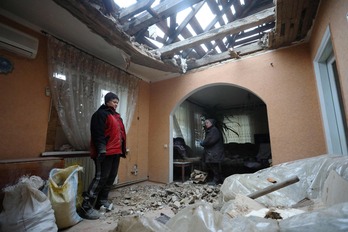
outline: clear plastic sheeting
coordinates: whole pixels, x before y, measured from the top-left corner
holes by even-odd
[[[332,182],[328,176],[334,172],[343,178],[336,181],[345,187],[341,187],[333,184],[330,191],[346,189],[348,182],[348,156],[341,156],[324,155],[285,163],[261,170],[253,174],[243,174],[233,175],[227,178],[221,187],[221,203],[214,205],[204,201],[200,201],[181,210],[165,224],[158,223],[143,217],[122,218],[114,231],[121,232],[165,231],[178,232],[238,232],[242,231],[255,232],[295,232],[299,231],[314,232],[325,232],[329,231],[342,232],[348,231],[348,200],[343,196],[338,203],[326,205],[322,192],[327,190],[328,182]],[[297,175],[300,181],[255,199],[252,199],[246,196],[271,185],[270,179],[281,182]],[[299,209],[291,208],[292,205],[298,205],[304,199],[308,199],[313,205]],[[280,218],[272,217],[268,219],[269,213],[279,212]],[[333,174],[331,176],[337,179]]]
[[[230,230],[221,230],[224,232],[230,231],[231,232],[261,232],[278,232],[279,230],[278,222],[275,220],[262,218],[253,216],[249,217],[237,216],[228,222]]]
[[[126,216],[128,217],[124,217],[118,222],[118,226],[112,231],[117,232],[155,232],[153,231],[169,232],[171,231],[168,227],[155,220],[142,216]]]
[[[255,216],[243,216],[239,215],[233,218],[213,210],[210,203],[201,202],[185,208],[172,218],[164,225],[148,218],[140,216],[141,217],[134,216],[121,219],[118,226],[114,231],[117,232],[179,232],[239,232],[243,231],[254,232],[297,232],[301,231],[312,232],[344,232],[348,231],[348,202],[335,205],[329,208],[320,209],[319,211],[308,212],[293,216],[283,220],[268,219]]]
[[[285,220],[279,222],[280,231],[293,232],[303,231],[310,232],[329,232],[348,231],[348,202],[337,204],[331,207],[327,208],[320,209],[316,211],[308,212],[298,215],[292,217]]]
[[[239,216],[232,218],[226,214],[223,214],[218,211],[214,210],[211,204],[206,202],[201,201],[201,202],[195,204],[187,207],[182,210],[165,224],[158,223],[154,224],[155,220],[151,220],[141,216],[140,217],[134,216],[120,219],[118,227],[113,231],[118,232],[142,232],[147,231],[160,232],[164,231],[177,232],[239,232],[243,231],[254,232],[266,232],[279,231],[278,223],[274,220],[261,218],[252,216],[253,217],[245,217]]]
[[[245,217],[239,216],[232,218],[228,214],[224,214],[218,211],[213,208],[212,204],[205,202],[201,201],[191,206],[187,207],[181,211],[167,222],[166,225],[172,232],[239,232],[243,231],[254,232],[265,232],[278,231],[278,225],[277,221],[273,220],[256,217]]]
[[[195,231],[200,232],[219,231],[223,231],[223,226],[224,222],[223,215],[219,211],[215,211],[212,205],[202,201],[191,206],[187,207],[182,210],[167,222],[166,225],[173,231]]]
[[[249,174],[237,174],[227,177],[220,189],[223,196],[223,201],[226,202],[235,198],[236,194],[241,194],[246,196],[259,190],[272,185],[267,179],[272,178],[278,182],[283,181],[295,176],[299,177],[300,181],[296,183],[273,192],[256,199],[260,203],[268,207],[276,206],[279,207],[289,207],[295,204],[305,198],[313,199],[321,197],[321,191],[325,181],[328,176],[330,171],[333,170],[346,180],[348,180],[348,156],[321,155],[321,156],[284,163]]]

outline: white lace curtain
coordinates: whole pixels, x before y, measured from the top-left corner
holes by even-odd
[[[82,51],[51,36],[48,38],[48,50],[49,78],[51,93],[54,105],[56,109],[64,132],[70,144],[77,150],[88,150],[90,138],[90,120],[92,115],[100,106],[103,101],[105,93],[111,91],[119,95],[120,103],[117,110],[122,116],[127,132],[128,132],[136,106],[139,79],[92,56]]]
[[[204,135],[202,122],[200,117],[203,112],[201,108],[194,105],[186,101],[184,101],[176,110],[173,116],[173,122],[174,126],[173,131],[173,137],[182,137],[187,145],[191,147],[196,153],[202,150],[199,144],[200,140],[204,139]]]
[[[174,129],[173,133],[173,137],[181,137],[185,139],[186,144],[197,151],[199,151],[203,148],[200,146],[198,141],[204,139],[204,133],[202,127],[202,122],[200,117],[203,113],[202,109],[186,101],[178,107],[173,116]],[[252,110],[237,109],[239,110],[231,110],[230,112],[226,112],[226,117],[224,123],[229,127],[238,132],[239,136],[229,130],[224,131],[225,138],[225,142],[228,143],[232,142],[239,143],[254,143],[254,134],[258,132],[256,126],[258,120],[261,113],[260,109],[256,108]]]
[[[243,113],[239,113],[239,112],[234,114],[232,118],[231,118],[233,122],[228,121],[227,119],[225,122],[227,126],[234,129],[238,134],[238,136],[234,133],[230,131],[226,131],[225,133],[226,139],[226,143],[232,142],[241,143],[254,143],[255,125],[255,119],[251,113],[249,112]]]

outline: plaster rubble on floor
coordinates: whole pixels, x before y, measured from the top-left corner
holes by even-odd
[[[188,181],[184,183],[179,183],[175,182],[167,185],[137,185],[120,188],[112,192],[110,197],[117,209],[120,209],[112,214],[115,216],[123,216],[136,214],[139,215],[144,215],[146,212],[159,210],[165,208],[169,208],[174,214],[188,205],[193,204],[198,200],[203,200],[210,203],[217,203],[220,190],[219,186],[214,186],[195,184],[191,181]]]
[[[114,231],[120,232],[131,231],[194,231],[272,231],[348,231],[348,194],[339,194],[340,198],[336,202],[332,201],[340,190],[346,190],[348,177],[348,156],[321,155],[321,156],[289,162],[264,169],[252,174],[237,174],[226,178],[220,189],[221,191],[214,204],[199,199],[194,203],[188,205],[180,210],[164,224],[142,216],[120,218],[119,225],[127,225],[126,221],[133,220],[133,223],[127,223],[130,227],[116,227]],[[273,192],[254,200],[247,199],[246,195],[273,184],[266,180],[270,178],[281,181],[295,175],[299,176],[299,182]],[[275,212],[279,219],[265,218],[268,214]],[[131,226],[137,224],[137,230]]]

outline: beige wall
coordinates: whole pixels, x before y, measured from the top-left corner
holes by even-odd
[[[169,128],[169,117],[174,108],[188,96],[198,89],[214,84],[236,85],[249,90],[261,98],[267,105],[272,154],[274,164],[306,157],[316,156],[325,153],[326,150],[322,127],[314,74],[308,44],[305,44],[270,52],[264,54],[230,62],[187,74],[177,78],[151,84],[150,99],[149,162],[149,179],[155,181],[168,182],[169,150],[163,146],[169,143],[171,138]]]
[[[127,145],[129,152],[126,159],[121,159],[119,174],[120,182],[126,182],[147,179],[148,175],[148,144],[149,122],[149,102],[150,88],[148,83],[141,81],[139,91],[138,100],[132,123],[129,131],[127,135]],[[135,164],[138,168],[138,173],[136,176],[131,173]]]
[[[338,0],[332,1],[326,0],[322,0],[321,3],[320,9],[317,15],[311,38],[311,59],[314,60],[326,29],[328,26],[330,29],[331,37],[334,51],[337,62],[337,66],[340,79],[340,85],[342,89],[341,91],[344,105],[347,124],[348,124],[348,64],[347,66],[348,58],[348,22],[347,18],[348,10],[348,0]]]
[[[4,75],[0,74],[0,138],[0,159],[11,159],[39,157],[45,148],[46,136],[49,112],[50,98],[45,96],[45,88],[48,84],[47,73],[48,75],[46,53],[47,53],[46,38],[40,34],[36,34],[29,30],[16,24],[9,24],[15,26],[20,30],[26,33],[31,34],[39,39],[39,50],[35,59],[26,59],[0,49],[0,55],[5,57],[12,61],[14,68],[12,73]],[[5,23],[10,23],[4,18],[0,17],[1,21]]]

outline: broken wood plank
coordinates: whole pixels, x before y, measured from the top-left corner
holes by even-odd
[[[244,32],[239,34],[235,36],[235,40],[242,40],[249,37],[257,34],[260,37],[262,37],[261,34],[262,33],[267,30],[274,28],[275,24],[273,21],[272,23],[266,24],[262,26],[256,28],[247,32]],[[240,42],[235,42],[235,46],[236,45],[240,44]]]
[[[171,55],[182,50],[202,44],[214,40],[222,38],[230,34],[234,34],[249,28],[260,25],[270,22],[274,21],[274,7],[268,9],[242,19],[237,20],[231,23],[225,25],[219,28],[214,29],[196,36],[186,39],[187,40],[177,42],[163,47],[157,50],[163,57]]]
[[[298,7],[300,2],[302,3],[302,1],[296,0],[294,0],[292,10],[290,21],[290,29],[288,33],[289,33],[288,37],[289,41],[290,42],[294,41],[296,37],[298,25],[297,15],[298,11]]]
[[[207,65],[219,62],[233,58],[228,50],[225,52],[214,55],[209,55],[197,60],[187,60],[187,64],[188,66],[187,70],[191,70],[197,68]],[[248,54],[263,50],[263,48],[256,42],[242,47],[236,48],[233,50],[240,56],[246,55]]]
[[[313,19],[314,19],[317,12],[317,9],[319,4],[319,0],[308,0],[308,2],[306,6],[307,7],[306,12],[305,19],[302,27],[301,34],[301,39],[306,38],[307,35],[311,28],[313,23]]]
[[[272,185],[260,190],[248,195],[249,198],[254,199],[255,199],[262,196],[277,190],[283,188],[287,186],[295,183],[299,181],[299,178],[296,176],[293,177],[285,181]]]

